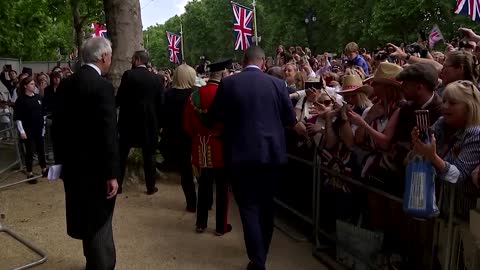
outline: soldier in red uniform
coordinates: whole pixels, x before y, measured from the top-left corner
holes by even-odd
[[[216,187],[216,235],[220,236],[231,231],[232,227],[227,221],[229,197],[229,187],[224,166],[222,154],[222,144],[219,137],[223,128],[221,124],[209,123],[207,116],[208,109],[215,96],[220,80],[229,74],[226,68],[231,65],[232,60],[228,60],[211,64],[206,67],[209,74],[209,80],[206,85],[193,92],[189,100],[186,102],[184,114],[184,130],[192,138],[192,164],[198,176],[198,193],[197,212],[196,231],[201,234],[207,228],[208,212],[211,206],[213,199],[213,184],[215,181]]]

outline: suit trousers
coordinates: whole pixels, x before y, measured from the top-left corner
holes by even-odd
[[[197,200],[197,196],[196,191],[193,175],[193,170],[192,165],[190,160],[185,158],[181,160],[180,169],[181,184],[186,200],[187,208],[192,209],[196,209]]]
[[[154,155],[155,147],[146,146],[142,146],[142,151],[144,171],[145,181],[148,192],[155,188],[155,174],[154,159]],[[120,165],[121,173],[119,181],[119,187],[122,187],[125,175],[128,158],[129,152],[132,147],[131,143],[120,140]]]
[[[220,233],[224,233],[227,231],[228,217],[229,191],[229,186],[225,171],[223,168],[202,168],[200,176],[198,179],[198,191],[197,214],[197,218],[196,225],[202,228],[206,228],[208,223],[208,212],[211,206],[211,202],[213,201],[213,184],[215,181],[216,189],[216,231]]]
[[[33,162],[33,149],[35,148],[36,151],[38,156],[39,165],[43,168],[41,169],[46,168],[46,163],[44,147],[44,137],[40,135],[34,136],[34,134],[27,134],[27,139],[22,141],[25,147],[25,153],[26,151],[25,158],[26,168],[27,172],[32,172]]]
[[[265,269],[266,260],[273,234],[274,226],[274,197],[276,185],[280,174],[280,167],[271,165],[258,165],[239,168],[236,168],[231,171],[232,175],[232,189],[239,208],[244,234],[244,238],[248,256],[250,260],[252,269]]]
[[[116,255],[114,243],[113,239],[112,222],[112,216],[110,216],[103,226],[89,238],[83,240],[83,247],[84,255],[86,258],[86,270],[112,270],[115,268],[116,260]]]

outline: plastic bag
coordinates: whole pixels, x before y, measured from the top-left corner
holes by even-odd
[[[439,214],[439,210],[436,204],[435,189],[435,171],[431,162],[425,160],[419,156],[415,156],[407,165],[405,177],[405,191],[403,201],[403,208],[406,213],[417,218],[429,218],[437,216]]]

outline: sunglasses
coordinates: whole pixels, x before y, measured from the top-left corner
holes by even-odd
[[[315,104],[319,105],[323,105],[328,107],[328,106],[332,105],[333,101],[332,103],[332,100],[328,99],[327,100],[321,101],[316,101]]]

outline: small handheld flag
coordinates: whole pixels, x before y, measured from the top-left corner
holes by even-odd
[[[437,42],[444,39],[444,38],[438,26],[439,25],[434,25],[434,26],[430,33],[429,38],[429,47],[432,48],[434,47]]]

